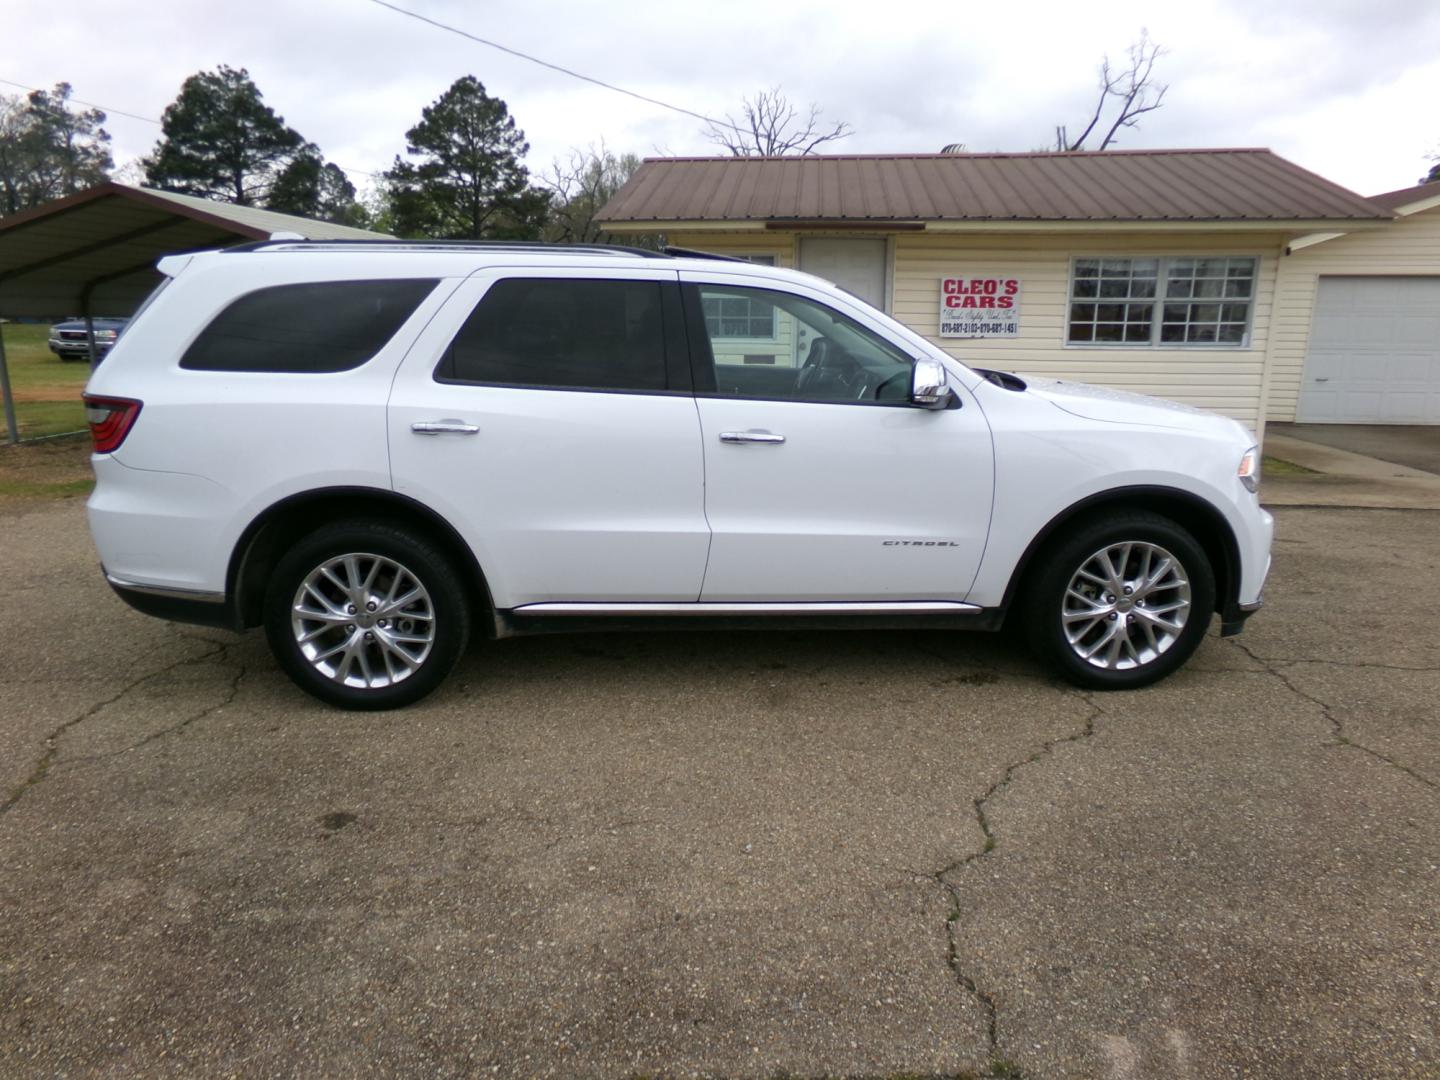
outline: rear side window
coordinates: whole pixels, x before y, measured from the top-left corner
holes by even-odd
[[[667,387],[662,286],[659,282],[577,279],[510,279],[497,280],[485,293],[444,354],[435,373],[439,381],[582,390],[664,391]]]
[[[249,372],[330,373],[357,368],[379,352],[437,283],[436,279],[301,283],[268,287],[246,294],[228,305],[205,329],[181,358],[180,367],[193,370]]]

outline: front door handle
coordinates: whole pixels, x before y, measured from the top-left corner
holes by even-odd
[[[455,419],[445,419],[437,421],[424,421],[412,423],[411,428],[412,432],[423,435],[457,434],[470,435],[478,433],[480,427]]]
[[[786,440],[785,435],[759,431],[731,431],[720,433],[719,438],[721,442],[741,444],[751,443],[766,444],[783,444]]]

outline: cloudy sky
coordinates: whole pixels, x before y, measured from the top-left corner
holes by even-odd
[[[1151,0],[1147,2],[843,0],[611,0],[394,0],[395,4],[642,94],[709,116],[735,110],[743,96],[779,83],[794,102],[815,102],[855,130],[836,152],[928,152],[957,141],[976,151],[1042,149],[1059,122],[1084,125],[1101,56],[1121,57],[1142,26],[1167,50],[1157,72],[1170,87],[1165,106],[1121,139],[1127,147],[1265,146],[1358,192],[1370,194],[1414,184],[1440,141],[1440,2],[1433,0]],[[159,127],[112,111],[158,118],[188,74],[222,64],[247,67],[270,105],[363,184],[362,171],[382,171],[403,148],[404,132],[456,77],[472,73],[507,103],[532,145],[528,164],[538,171],[571,148],[604,141],[614,151],[685,154],[710,152],[698,120],[588,84],[388,11],[369,0],[69,0],[6,0],[0,22],[0,79],[32,87],[68,79],[77,97],[109,107],[118,163],[149,152]]]

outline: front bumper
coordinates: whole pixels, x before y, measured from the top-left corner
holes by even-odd
[[[1221,614],[1221,637],[1235,636],[1241,633],[1247,620],[1263,606],[1263,597],[1248,603],[1240,603],[1232,602],[1226,605]]]

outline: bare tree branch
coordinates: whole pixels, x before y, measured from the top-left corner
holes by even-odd
[[[572,148],[566,161],[554,160],[550,168],[538,177],[539,184],[551,192],[550,214],[544,237],[549,242],[587,244],[619,241],[612,240],[599,230],[595,217],[639,166],[641,160],[634,154],[615,155],[602,140],[597,147],[593,144],[586,148]]]
[[[1140,117],[1161,107],[1169,86],[1153,83],[1156,60],[1166,52],[1163,48],[1150,40],[1148,30],[1142,28],[1140,36],[1127,50],[1128,66],[1118,72],[1114,70],[1108,57],[1103,58],[1099,72],[1098,95],[1090,120],[1077,138],[1070,140],[1065,125],[1056,127],[1056,149],[1062,151],[1084,150],[1086,141],[1095,133],[1110,103],[1119,101],[1119,107],[1097,149],[1104,150],[1112,144],[1121,128],[1136,127]]]
[[[740,119],[726,113],[726,125],[710,123],[704,131],[705,138],[737,157],[759,156],[812,155],[822,144],[845,138],[853,132],[845,122],[826,124],[821,119],[822,110],[813,103],[803,117],[785,96],[780,87],[776,86],[743,100]]]

